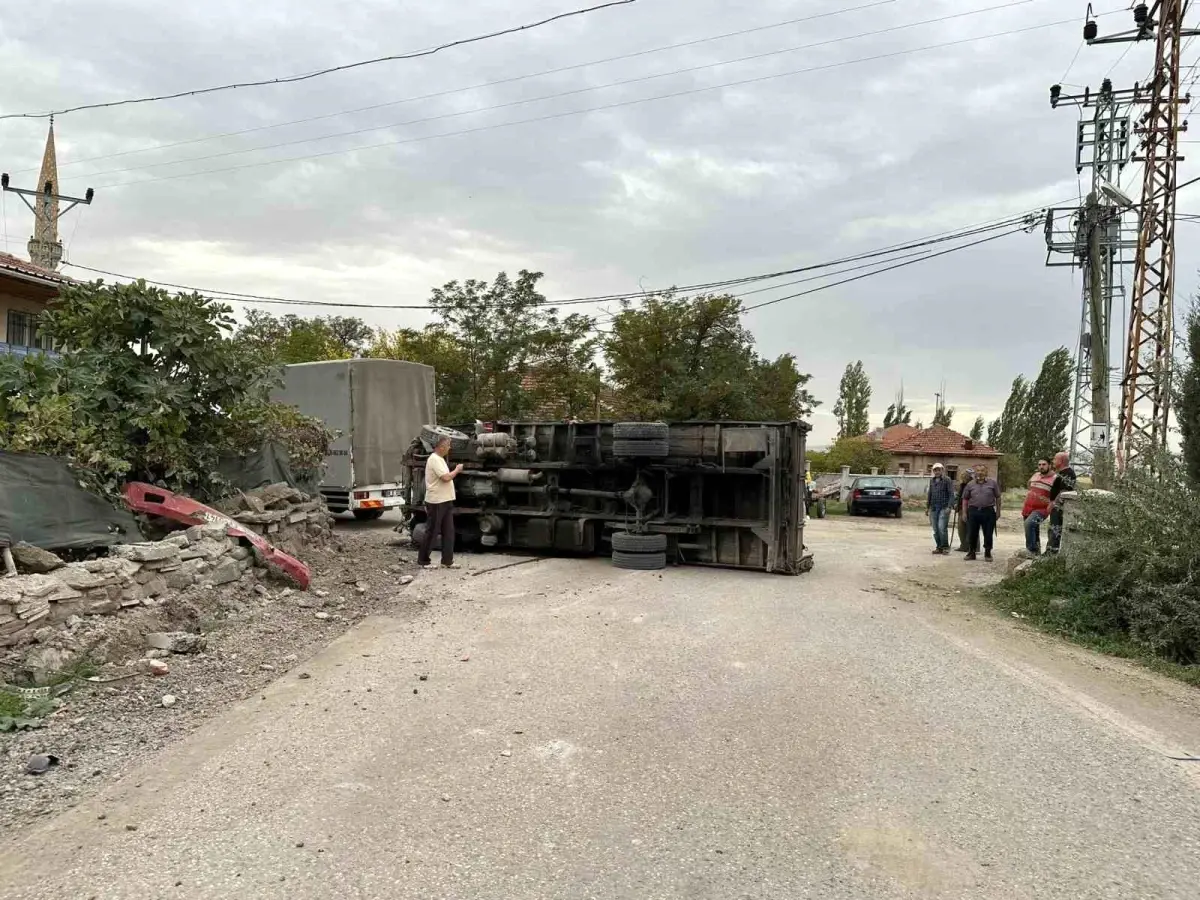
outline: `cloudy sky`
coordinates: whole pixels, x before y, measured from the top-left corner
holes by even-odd
[[[62,115],[56,122],[62,191],[97,190],[94,206],[63,219],[62,236],[73,262],[160,280],[309,301],[422,304],[435,284],[527,268],[543,270],[551,299],[661,288],[807,265],[971,225],[1079,196],[1074,161],[1075,111],[1048,107],[1049,84],[1096,85],[1109,70],[1117,88],[1145,77],[1154,55],[1150,45],[1080,48],[1084,3],[1065,0],[766,0],[741,6],[714,0],[640,1],[419,60],[388,62],[305,82]],[[365,58],[415,50],[590,5],[584,0],[463,0],[435,2],[276,0],[167,4],[141,0],[10,0],[0,21],[0,113],[30,112],[300,73]],[[927,421],[943,381],[959,427],[998,413],[1014,374],[1033,373],[1048,350],[1077,341],[1079,274],[1045,267],[1045,243],[1037,230],[756,311],[747,316],[763,354],[794,353],[824,405],[813,418],[817,445],[831,439],[837,384],[845,363],[861,357],[874,385],[873,418],[879,420],[902,380],[910,406]],[[46,120],[0,119],[0,167],[32,186],[46,131]],[[1179,293],[1193,292],[1200,255],[1200,226],[1180,224]],[[2,230],[8,250],[23,255],[32,216],[9,197]],[[1124,30],[1132,24],[1125,0],[1098,0],[1102,30]],[[420,311],[367,310],[368,323],[390,327],[425,323]],[[748,304],[803,290],[808,284],[755,293]],[[1200,211],[1200,186],[1180,198],[1180,211]],[[1180,179],[1200,170],[1184,161]]]

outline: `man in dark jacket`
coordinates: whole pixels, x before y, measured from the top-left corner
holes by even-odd
[[[935,543],[934,555],[942,555],[950,553],[950,543],[948,533],[949,517],[954,500],[955,488],[954,484],[945,474],[944,466],[940,463],[933,465],[927,496],[926,510],[931,522]]]
[[[1054,463],[1056,475],[1050,489],[1051,510],[1049,520],[1050,524],[1047,553],[1057,553],[1060,547],[1063,527],[1063,494],[1077,489],[1077,475],[1069,463],[1069,454],[1063,451],[1055,454]]]

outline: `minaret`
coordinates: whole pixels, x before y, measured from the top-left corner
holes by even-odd
[[[37,187],[37,196],[33,206],[35,210],[35,223],[34,234],[28,244],[30,261],[46,269],[55,270],[61,261],[63,252],[62,244],[58,237],[57,223],[59,216],[58,178],[57,169],[53,117],[51,119]]]

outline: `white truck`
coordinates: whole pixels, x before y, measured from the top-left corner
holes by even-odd
[[[361,520],[376,519],[402,504],[405,474],[404,455],[425,424],[436,421],[434,368],[413,362],[381,359],[352,359],[283,366],[284,384],[273,393],[271,399],[297,407],[302,413],[321,419],[335,434],[319,489],[332,513],[349,512]]]

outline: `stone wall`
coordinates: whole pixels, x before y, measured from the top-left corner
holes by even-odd
[[[252,548],[226,533],[227,525],[212,523],[170,532],[163,540],[111,546],[106,557],[65,564],[53,554],[27,547],[13,547],[19,569],[27,559],[26,574],[0,579],[0,648],[27,644],[41,628],[65,622],[71,616],[112,615],[128,609],[158,605],[166,595],[196,587],[218,587],[246,578],[267,576],[267,569],[258,565]],[[273,545],[295,554],[330,538],[332,521],[324,503],[280,484],[237,497],[238,511],[226,504],[223,510],[247,529],[263,533]]]

